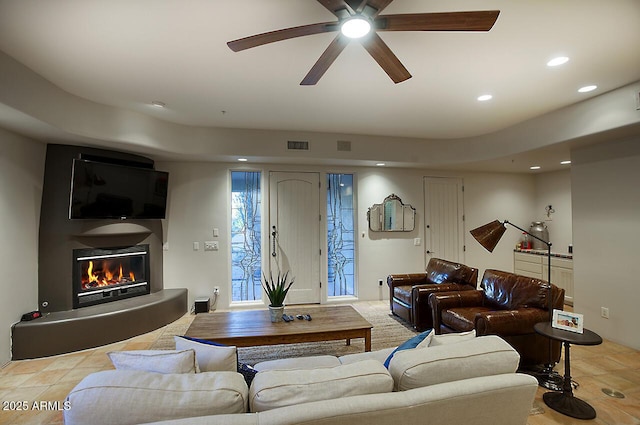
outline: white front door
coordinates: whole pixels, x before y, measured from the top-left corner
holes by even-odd
[[[296,279],[288,294],[285,304],[320,303],[320,213],[319,209],[320,177],[317,173],[270,172],[269,252],[270,262],[270,271],[275,279],[279,272],[282,274],[289,271],[289,276]]]
[[[462,179],[455,178],[425,177],[424,182],[425,216],[425,265],[433,257],[458,262],[464,262],[464,231],[463,186]]]

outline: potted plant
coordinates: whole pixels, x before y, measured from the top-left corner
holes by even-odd
[[[277,322],[282,321],[282,317],[284,309],[284,301],[289,290],[294,282],[294,278],[288,279],[288,270],[282,277],[279,271],[276,281],[275,282],[271,273],[268,280],[263,272],[263,281],[262,285],[270,301],[269,308],[272,322]]]

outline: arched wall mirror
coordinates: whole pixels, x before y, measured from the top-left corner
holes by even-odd
[[[415,223],[415,209],[409,204],[403,204],[402,200],[395,194],[391,194],[385,198],[381,204],[374,204],[369,209],[367,213],[369,224],[369,230],[376,232],[413,231]]]

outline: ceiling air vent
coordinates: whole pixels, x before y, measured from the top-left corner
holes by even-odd
[[[351,143],[350,141],[346,141],[338,140],[337,143],[337,150],[340,151],[350,152],[351,150]]]
[[[309,150],[309,142],[307,141],[288,141],[287,144],[287,149],[290,150]]]

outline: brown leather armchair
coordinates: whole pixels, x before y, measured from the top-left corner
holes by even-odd
[[[387,281],[390,292],[390,308],[392,313],[408,322],[418,331],[434,328],[428,301],[429,294],[434,292],[475,290],[477,286],[478,270],[462,264],[436,258],[431,258],[424,273],[394,274],[388,276]]]
[[[535,323],[549,321],[548,300],[548,282],[499,270],[485,270],[479,290],[431,294],[429,300],[436,334],[476,330],[478,336],[491,334],[500,336],[513,346],[521,356],[520,366],[529,366],[559,362],[561,351],[560,341],[551,341],[551,359],[549,358],[550,350],[549,339],[536,333],[533,328]],[[562,309],[564,304],[564,290],[552,284],[552,309]]]

